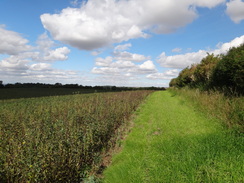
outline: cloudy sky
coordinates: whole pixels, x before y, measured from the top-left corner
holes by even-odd
[[[27,82],[56,83],[77,83],[83,85],[105,85],[128,86],[167,86],[170,80],[178,75],[180,70],[194,63],[198,63],[207,53],[224,54],[231,47],[244,43],[244,0],[238,0],[118,0],[0,0],[0,78],[4,83]]]

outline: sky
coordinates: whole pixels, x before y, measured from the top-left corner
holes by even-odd
[[[93,86],[98,85],[128,86],[137,87],[167,87],[171,79],[177,77],[182,69],[194,63],[198,63],[209,53],[224,54],[231,48],[244,43],[244,1],[238,0],[108,0],[0,0],[0,80],[4,83],[49,83],[76,84]]]

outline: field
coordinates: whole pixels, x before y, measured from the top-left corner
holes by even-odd
[[[103,182],[109,183],[148,182],[243,182],[244,163],[243,112],[243,97],[226,98],[222,93],[201,92],[197,90],[183,89],[170,89],[166,91],[154,92],[146,90],[135,91],[80,94],[82,90],[45,88],[41,90],[33,89],[28,91],[33,94],[29,96],[40,96],[36,98],[6,99],[0,101],[0,182],[84,182],[88,183]],[[12,90],[12,94],[18,90],[18,96],[29,97],[24,88],[4,90]],[[121,152],[113,156],[111,166],[109,159],[119,148]],[[63,96],[39,97],[43,95],[59,95]],[[129,134],[127,129],[133,125]],[[5,96],[11,97],[11,92]],[[130,120],[133,114],[134,119]]]
[[[95,172],[100,170],[101,160],[101,154],[112,148],[120,137],[119,127],[123,124],[127,122],[133,112],[138,106],[152,91],[132,91],[130,92],[102,93],[75,95],[21,99],[4,100],[0,101],[0,178],[1,182],[80,182],[89,176],[90,172]]]
[[[0,89],[0,100],[12,99],[25,98],[41,97],[50,96],[51,96],[70,95],[75,94],[96,93],[94,92],[105,92],[101,90],[90,89],[86,89],[68,88],[36,88],[32,87],[34,88],[8,88]]]

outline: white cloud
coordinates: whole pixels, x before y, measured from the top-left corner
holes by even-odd
[[[68,56],[67,56],[70,52],[70,50],[66,47],[60,47],[62,48],[58,48],[54,50],[49,50],[43,58],[39,58],[43,60],[41,61],[60,61],[67,60],[68,58]]]
[[[207,55],[207,52],[203,50],[199,50],[198,52],[194,52],[183,54],[171,56],[166,56],[165,52],[162,52],[160,56],[159,56],[157,61],[159,62],[162,67],[175,68],[181,69],[186,67],[192,64],[193,63],[197,63],[201,61],[201,59]]]
[[[147,57],[143,55],[132,53],[124,51],[122,52],[113,52],[114,59],[117,60],[124,60],[131,61],[140,62],[151,58],[149,57]]]
[[[15,55],[21,52],[27,51],[31,50],[31,46],[27,45],[29,41],[21,36],[22,35],[16,32],[12,31],[10,31],[5,29],[5,26],[1,25],[3,26],[0,26],[0,54],[4,54]]]
[[[196,7],[204,7],[211,8],[216,6],[221,3],[225,2],[225,0],[188,0],[184,1],[174,0],[132,0],[128,1],[124,0],[88,0],[85,4],[84,2],[80,8],[70,8],[63,9],[59,14],[44,14],[40,16],[44,28],[48,30],[52,34],[53,38],[62,42],[78,48],[82,50],[91,50],[107,46],[111,44],[129,40],[129,39],[140,38],[145,38],[149,36],[146,32],[155,32],[161,34],[166,33],[170,33],[190,23],[198,17]]]
[[[105,59],[99,58],[96,59],[96,65],[102,67],[94,67],[91,72],[91,73],[96,74],[111,75],[116,76],[114,75],[124,76],[122,75],[131,76],[140,75],[153,73],[157,72],[157,70],[153,62],[149,60],[144,62],[141,64],[134,64],[133,62],[129,61],[117,60],[119,61],[113,61],[113,58],[111,57],[106,57]]]
[[[220,54],[224,54],[228,52],[229,49],[233,47],[237,47],[241,45],[242,44],[244,44],[244,35],[243,35],[239,37],[237,37],[231,41],[226,43],[220,43],[217,45],[217,49],[216,49],[210,52],[213,53],[216,55]]]
[[[152,61],[149,60],[149,61],[144,62],[143,64],[139,65],[139,69],[143,71],[150,71],[151,72],[156,71],[156,68]]]
[[[111,75],[118,74],[120,73],[120,71],[118,68],[104,67],[98,68],[96,67],[94,67],[91,72],[95,74],[104,74],[108,75],[113,74]]]
[[[240,0],[231,0],[230,2],[226,3],[227,9],[226,8],[226,13],[230,16],[231,20],[235,22],[236,23],[240,23],[243,19],[244,21],[244,2]]]
[[[0,61],[0,78],[6,82],[52,82],[50,83],[56,82],[60,82],[61,78],[63,83],[66,80],[76,79],[80,77],[79,76],[77,71],[61,70],[56,69],[52,68],[52,65],[47,63],[38,63],[30,64],[33,62],[29,60],[22,58],[18,56],[13,55],[8,58]]]
[[[120,78],[126,77],[131,79],[138,75],[150,74],[153,73],[157,72],[157,70],[153,62],[154,61],[149,60],[150,58],[143,55],[122,51],[131,47],[131,44],[126,44],[122,45],[119,45],[114,48],[114,52],[111,54],[114,56],[109,56],[105,58],[103,58],[99,57],[95,59],[95,65],[100,67],[94,67],[90,73],[104,75],[109,75],[113,77],[122,77]],[[140,62],[144,62],[140,64],[137,63]]]
[[[177,69],[172,69],[174,70],[169,70],[163,73],[156,73],[150,74],[146,76],[149,80],[150,79],[157,80],[155,79],[164,80],[169,80],[178,76],[179,72],[179,70]]]
[[[120,61],[113,62],[110,66],[110,67],[122,69],[127,68],[132,68],[136,66],[135,64],[130,61],[124,61],[118,60]]]
[[[18,56],[13,55],[8,58],[4,59],[1,61],[0,62],[0,70],[3,71],[18,71],[22,72],[24,70],[28,69],[28,65],[27,65],[29,62],[29,60],[24,59],[26,58],[20,58],[22,57]]]
[[[79,6],[79,5],[82,3],[78,1],[80,0],[74,0],[70,2],[71,5],[75,7]]]
[[[180,48],[176,48],[172,49],[172,52],[181,52],[183,50]]]
[[[46,81],[50,80],[57,80],[61,78],[65,79],[77,77],[78,75],[76,71],[59,70],[52,68],[52,65],[44,62],[52,62],[57,61],[66,60],[70,51],[67,47],[61,47],[57,48],[52,40],[48,37],[46,33],[42,34],[36,41],[37,46],[31,46],[27,45],[29,40],[23,38],[19,33],[12,31],[6,30],[4,26],[0,26],[0,54],[6,54],[6,58],[0,60],[0,78],[5,81],[10,81],[17,82],[16,79],[19,81],[34,81],[32,82],[40,81],[41,78]]]
[[[126,50],[130,48],[129,47],[133,46],[129,43],[127,44],[119,45],[114,48],[115,51],[119,50],[120,51]]]
[[[104,67],[108,66],[112,63],[113,59],[111,56],[106,57],[105,59],[101,58],[102,57],[96,58],[95,62],[96,60],[96,65],[99,66],[103,66]]]
[[[240,37],[238,37],[227,43],[217,45],[218,48],[214,50],[207,51],[205,50],[199,50],[198,52],[194,52],[183,54],[168,56],[163,51],[161,54],[158,58],[157,60],[159,64],[163,67],[173,68],[182,69],[194,63],[199,63],[207,54],[207,52],[211,53],[209,54],[213,53],[216,55],[220,54],[224,54],[232,47],[236,47],[244,43],[244,35]]]
[[[51,70],[51,64],[43,63],[39,63],[35,64],[30,65],[29,69],[30,67],[30,70],[34,71],[38,71]]]
[[[63,61],[68,59],[68,55],[70,52],[70,50],[66,47],[61,47],[53,49],[51,48],[55,47],[55,43],[48,37],[47,33],[43,33],[45,34],[40,35],[37,40],[36,42],[37,44],[36,50],[37,50],[32,57],[32,58],[34,61],[43,62],[50,62],[59,61]]]
[[[92,51],[91,54],[91,55],[96,56],[97,56],[103,52],[99,50],[96,51]]]

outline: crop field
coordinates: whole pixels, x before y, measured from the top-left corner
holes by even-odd
[[[12,99],[27,98],[39,97],[52,96],[68,95],[77,94],[85,94],[99,92],[105,92],[93,89],[85,89],[67,88],[3,88],[5,89],[0,89],[0,100]]]
[[[0,101],[0,178],[1,182],[79,182],[89,175],[89,172],[98,170],[101,159],[101,154],[114,146],[116,142],[116,137],[120,135],[117,130],[122,124],[126,122],[138,106],[152,91],[132,91],[130,92],[103,93],[76,95],[23,99],[5,100]]]

